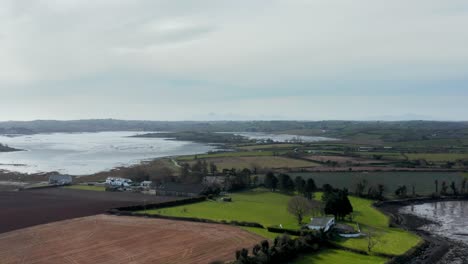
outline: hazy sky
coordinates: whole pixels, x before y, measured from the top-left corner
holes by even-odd
[[[108,118],[167,120],[280,119],[322,120],[327,119],[433,119],[468,120],[468,0],[294,0],[242,1],[166,0],[1,0],[0,7],[0,120]]]

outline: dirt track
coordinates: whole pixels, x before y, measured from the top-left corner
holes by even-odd
[[[42,189],[13,192],[0,192],[0,233],[7,232],[13,230],[51,222],[103,213],[108,209],[115,207],[126,206],[138,204],[142,204],[144,199],[148,203],[154,203],[177,199],[173,197],[150,196],[133,193],[116,193],[78,190],[58,188],[48,188]]]
[[[3,264],[24,263],[46,263],[50,264],[61,263],[101,263],[105,264],[124,263],[207,263],[214,261],[225,261],[232,260],[236,249],[244,247],[250,247],[261,241],[261,237],[233,226],[157,219],[104,215],[96,215],[37,226],[0,234],[0,259]]]

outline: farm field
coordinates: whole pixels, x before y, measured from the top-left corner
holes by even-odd
[[[153,196],[149,196],[133,193],[120,193],[93,191],[86,191],[73,189],[59,188],[47,188],[45,189],[36,189],[14,192],[9,191],[5,192],[0,192],[0,233],[11,231],[13,230],[51,222],[103,213],[110,208],[141,204],[144,199],[149,203],[155,203],[179,199],[174,197]]]
[[[248,169],[259,168],[296,168],[311,167],[318,166],[318,164],[310,161],[301,160],[284,157],[276,156],[253,156],[251,157],[233,157],[213,158],[205,159],[208,163],[212,162],[216,165],[219,170],[226,169],[230,169],[234,168],[239,169],[250,168]],[[194,161],[188,163],[194,163]]]
[[[238,149],[247,150],[249,151],[267,149],[285,149],[283,148],[290,149],[301,146],[303,145],[297,144],[281,143],[283,144],[261,144],[242,146],[238,147]]]
[[[178,161],[191,161],[197,159],[219,158],[222,157],[246,157],[267,156],[272,156],[274,152],[270,151],[241,151],[237,152],[226,152],[212,153],[206,154],[192,155],[176,157]]]
[[[379,184],[383,184],[385,187],[385,195],[389,196],[393,196],[396,189],[400,185],[406,185],[409,191],[414,184],[417,195],[431,195],[435,190],[434,181],[437,180],[440,182],[446,181],[448,183],[454,181],[458,184],[463,180],[462,173],[454,172],[401,172],[393,171],[391,172],[316,172],[294,173],[288,173],[293,178],[299,175],[305,179],[312,178],[318,186],[328,183],[337,188],[347,188],[351,191],[354,191],[356,184],[360,181],[365,179],[370,186]]]
[[[266,226],[270,226],[282,224],[284,228],[297,229],[299,226],[294,217],[287,212],[287,203],[291,196],[278,193],[273,193],[263,189],[257,189],[253,191],[232,194],[233,202],[218,202],[210,201],[161,209],[149,210],[148,213],[152,213],[172,216],[185,217],[192,217],[216,220],[234,220],[241,221],[256,222]],[[415,235],[397,228],[392,228],[388,227],[389,221],[388,217],[372,206],[373,201],[354,197],[349,197],[354,209],[354,221],[360,224],[364,233],[370,227],[377,229],[380,242],[373,250],[375,252],[396,255],[402,254],[420,242],[420,238]],[[336,242],[343,246],[355,249],[367,251],[367,241],[364,237],[359,239],[342,239]],[[254,228],[248,229],[249,230],[267,238],[271,238],[275,235],[267,234],[265,230]],[[316,199],[320,199],[321,193],[316,193]]]
[[[452,161],[452,162],[460,160],[468,160],[468,154],[466,153],[409,153],[405,155],[411,160],[424,160],[432,162],[443,162]]]
[[[25,263],[53,263],[100,263],[104,264],[123,263],[197,263],[202,264],[218,261],[229,261],[235,258],[235,250],[245,247],[249,248],[264,239],[259,236],[233,226],[167,220],[105,215],[96,215],[57,222],[28,228],[11,232],[0,234],[0,257],[2,264]]]
[[[256,222],[266,226],[270,226],[282,224],[286,228],[298,228],[297,220],[292,215],[287,212],[287,206],[290,196],[284,194],[271,192],[264,189],[257,189],[250,191],[230,194],[234,202],[220,202],[210,201],[159,209],[147,210],[147,213],[161,214],[163,215],[183,217],[193,217],[209,219],[221,221],[222,220],[234,220],[241,221]]]
[[[71,186],[66,186],[62,188],[71,189],[83,190],[94,191],[105,191],[105,187],[103,186],[97,186],[79,185],[69,185]]]
[[[318,254],[308,255],[302,256],[292,263],[295,264],[348,264],[352,263],[367,264],[384,264],[388,259],[376,256],[367,256],[347,251],[334,249],[328,249],[319,252]]]

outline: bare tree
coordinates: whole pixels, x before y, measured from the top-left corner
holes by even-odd
[[[371,252],[374,247],[378,244],[381,243],[380,235],[377,229],[370,227],[366,230],[367,238],[368,246],[367,244],[368,250],[368,252]]]
[[[299,226],[302,223],[303,217],[311,212],[312,208],[312,203],[307,199],[303,197],[299,196],[295,196],[289,200],[287,209],[289,213],[290,213],[295,216],[298,221]]]

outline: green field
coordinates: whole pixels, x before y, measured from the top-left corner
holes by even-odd
[[[217,166],[218,170],[236,168],[234,169],[241,170],[247,168],[251,170],[255,168],[259,169],[284,168],[299,168],[319,166],[314,162],[278,156],[249,156],[237,157],[231,156],[233,157],[229,157],[211,158],[205,160],[209,163],[213,163]],[[194,164],[196,161],[190,161],[189,164]]]
[[[238,147],[239,149],[253,151],[253,150],[272,149],[285,149],[283,148],[290,149],[294,149],[292,148],[303,146],[298,144],[280,143],[282,144],[261,144],[242,146]]]
[[[373,207],[372,205],[373,201],[355,197],[350,197],[350,200],[353,206],[354,212],[354,221],[360,224],[362,232],[367,232],[369,226],[377,230],[380,242],[375,247],[372,252],[376,252],[395,255],[401,255],[411,248],[417,245],[421,240],[419,237],[413,234],[397,228],[389,228],[389,220],[387,216]],[[367,238],[360,238],[358,239],[341,239],[338,243],[349,248],[364,250],[367,250]]]
[[[393,196],[396,189],[400,185],[406,185],[410,193],[411,191],[411,186],[415,185],[416,194],[421,195],[429,195],[435,192],[434,180],[438,180],[440,183],[444,181],[448,183],[454,181],[459,185],[462,180],[462,173],[452,172],[309,172],[305,173],[288,173],[293,178],[299,175],[305,179],[312,178],[316,182],[317,186],[321,186],[327,183],[337,188],[348,188],[352,193],[354,190],[357,183],[365,179],[371,185],[383,184],[385,187],[385,196]]]
[[[80,185],[73,185],[69,186],[66,186],[62,188],[73,189],[81,190],[96,191],[105,191],[105,187],[103,186],[98,186]]]
[[[468,154],[464,153],[409,153],[405,155],[408,156],[410,160],[424,160],[432,162],[443,162],[452,161],[452,162],[460,160],[468,160]]]
[[[217,158],[224,157],[242,157],[263,156],[273,156],[273,151],[241,151],[239,152],[221,152],[205,154],[193,155],[183,156],[177,157],[178,162],[179,161],[191,161],[197,159]]]
[[[319,252],[318,254],[308,255],[298,257],[296,261],[293,262],[293,264],[355,264],[384,264],[388,259],[376,256],[368,256],[342,250],[331,249],[327,249]]]
[[[257,189],[252,191],[235,193],[231,195],[233,202],[220,202],[210,201],[161,209],[152,210],[148,210],[148,213],[153,213],[172,216],[187,217],[193,217],[209,219],[221,221],[222,220],[232,220],[254,222],[260,223],[265,226],[269,226],[282,224],[286,228],[299,228],[296,220],[292,215],[287,212],[287,204],[291,196],[279,193],[275,193],[262,189]]]
[[[148,210],[148,213],[182,217],[193,217],[216,220],[257,222],[265,226],[270,226],[282,224],[286,228],[295,229],[299,227],[294,217],[287,212],[287,203],[291,196],[279,193],[274,193],[261,188],[256,190],[237,193],[232,194],[233,202],[228,202],[208,201],[192,204],[160,209]],[[394,255],[402,254],[419,243],[421,241],[419,237],[411,233],[406,232],[400,229],[388,227],[389,221],[388,217],[373,207],[371,200],[354,197],[349,197],[354,209],[354,221],[360,224],[361,228],[364,233],[371,227],[377,230],[380,242],[374,247],[373,252],[377,252]],[[367,240],[363,237],[358,239],[340,239],[335,242],[345,247],[367,251]],[[270,234],[265,229],[251,228],[244,228],[267,238],[274,238],[277,234]],[[316,199],[320,199],[320,193],[316,193]]]

